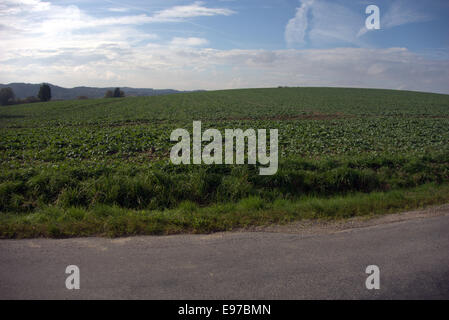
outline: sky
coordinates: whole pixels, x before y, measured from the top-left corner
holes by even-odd
[[[131,1],[105,0],[56,1],[40,0],[0,0],[0,83],[22,82],[31,83],[47,82],[65,87],[86,86],[108,87],[113,86],[126,86],[142,88],[169,88],[182,90],[298,86],[366,87],[449,93],[449,0],[372,0],[213,0],[209,1],[165,0]],[[377,5],[380,11],[380,29],[368,30],[365,25],[367,5]]]

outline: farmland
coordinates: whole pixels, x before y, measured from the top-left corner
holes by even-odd
[[[272,223],[281,223],[304,218],[335,218],[388,212],[449,201],[449,100],[447,95],[387,90],[330,88],[270,88],[196,92],[161,96],[61,101],[4,107],[0,108],[0,238],[48,236],[59,237],[95,234],[113,236],[140,234],[161,234],[185,232],[209,232]],[[274,176],[259,176],[255,165],[204,165],[176,166],[169,163],[170,133],[177,128],[191,129],[193,120],[202,120],[203,130],[209,128],[262,128],[279,130],[279,170]]]

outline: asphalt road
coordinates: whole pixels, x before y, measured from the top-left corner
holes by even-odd
[[[101,238],[10,240],[0,240],[0,299],[229,299],[449,299],[449,209],[446,213],[428,217],[420,217],[341,230],[314,233],[294,232],[239,232],[204,235],[189,235],[109,239]],[[364,271],[368,265],[377,265],[380,270],[380,290],[369,290],[364,286],[367,275]],[[65,270],[68,265],[77,265],[80,270],[80,290],[68,290],[65,286],[66,277]]]

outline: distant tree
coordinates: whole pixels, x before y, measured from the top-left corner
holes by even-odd
[[[51,89],[49,85],[45,83],[43,83],[40,87],[39,93],[38,94],[38,98],[42,101],[47,101],[51,100]]]
[[[5,88],[1,88],[0,91],[0,104],[2,105],[6,105],[14,101],[15,97],[15,95],[12,89],[13,88],[7,87]]]
[[[111,90],[107,90],[104,97],[107,98],[111,98],[115,95],[114,94]]]
[[[119,88],[115,88],[114,91],[110,90],[107,90],[104,97],[107,98],[112,98],[125,97],[125,93]]]
[[[125,95],[125,93],[121,90],[119,89],[121,88],[116,88],[114,91],[113,96],[116,97],[124,97]]]
[[[86,96],[78,96],[78,98],[76,99],[81,100],[85,100],[89,98]]]

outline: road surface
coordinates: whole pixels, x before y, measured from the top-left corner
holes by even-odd
[[[361,220],[346,222],[342,225],[287,226],[276,228],[202,235],[151,236],[112,239],[102,238],[0,240],[0,299],[239,299],[449,299],[449,205],[428,211],[387,216],[365,222]],[[368,276],[365,272],[367,265],[377,265],[380,270],[380,290],[368,290],[364,283]],[[68,290],[65,285],[67,265],[77,265],[80,271],[80,290]]]

